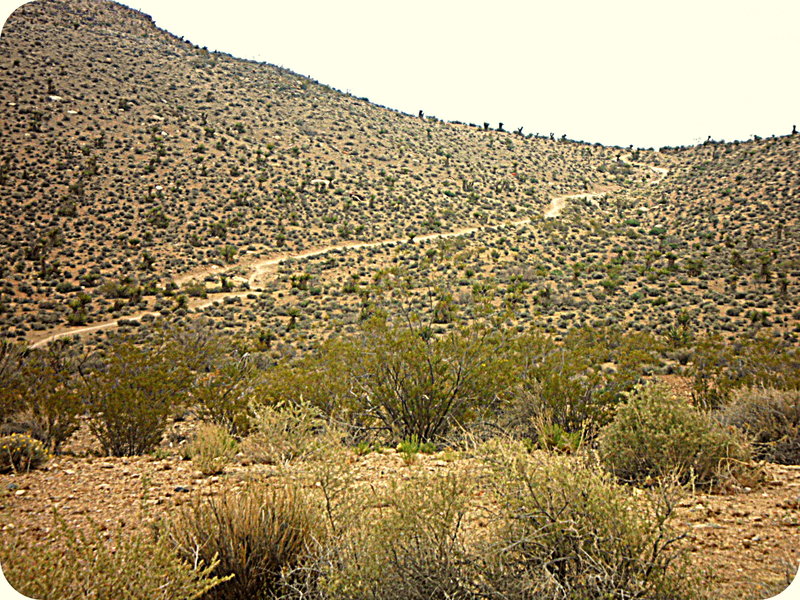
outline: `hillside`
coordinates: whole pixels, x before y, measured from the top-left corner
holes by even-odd
[[[69,320],[80,322],[124,314],[152,302],[155,286],[165,287],[170,279],[210,264],[238,262],[325,245],[341,239],[378,240],[451,230],[476,223],[497,223],[541,212],[551,195],[615,187],[619,178],[612,173],[617,150],[542,140],[399,114],[340,93],[284,70],[206,52],[155,28],[147,16],[117,5],[91,2],[47,2],[24,5],[9,20],[2,35],[2,183],[9,201],[4,204],[4,320],[10,335],[24,336]],[[76,311],[67,306],[83,290],[96,298]]]
[[[531,315],[543,289],[557,292],[541,311],[552,328],[565,320],[634,320],[644,327],[664,330],[682,312],[704,312],[698,321],[706,330],[741,331],[767,325],[790,337],[796,336],[797,237],[798,136],[736,144],[713,144],[664,152],[636,151],[635,161],[622,149],[525,136],[488,128],[400,114],[278,68],[208,52],[156,28],[148,16],[112,3],[40,2],[24,5],[10,18],[0,39],[2,152],[0,182],[3,188],[1,324],[8,338],[35,341],[66,327],[101,324],[151,311],[181,313],[196,306],[206,291],[189,281],[232,267],[358,241],[381,242],[532,220],[498,234],[487,230],[460,242],[471,257],[501,251],[503,260],[463,265],[474,277],[444,280],[454,296],[486,278],[505,295],[515,277],[524,282],[515,302]],[[320,277],[312,298],[298,298],[334,316],[349,310],[333,306],[342,277],[372,271],[371,259],[353,253],[354,266]],[[266,327],[281,330],[280,277],[256,304],[240,297]],[[542,221],[555,197],[589,193],[604,195],[561,202],[567,210],[553,221]],[[232,269],[226,282],[210,276],[208,291],[232,289],[249,271]],[[400,261],[387,246],[385,260]],[[608,295],[617,308],[607,314]]]

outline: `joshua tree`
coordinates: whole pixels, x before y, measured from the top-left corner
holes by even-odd
[[[788,281],[785,274],[781,273],[779,277],[778,283],[780,292],[780,296],[784,298],[787,296],[788,288]]]
[[[237,253],[237,249],[234,245],[227,244],[219,249],[220,254],[224,258],[226,262],[230,263],[234,262],[234,257]]]

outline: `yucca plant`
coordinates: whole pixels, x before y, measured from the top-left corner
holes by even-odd
[[[584,430],[568,432],[559,424],[554,422],[549,416],[541,415],[533,419],[533,427],[537,435],[535,447],[548,451],[553,451],[568,454],[577,452],[583,442],[584,434]]]

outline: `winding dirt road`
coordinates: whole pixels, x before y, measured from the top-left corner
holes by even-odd
[[[650,185],[658,185],[666,178],[669,172],[669,169],[662,167],[658,167],[645,163],[630,161],[631,153],[620,155],[619,160],[625,164],[636,166],[648,169],[659,175],[659,178],[650,182]]]
[[[225,272],[238,267],[248,269],[247,283],[250,289],[245,290],[210,294],[208,298],[190,300],[186,309],[197,311],[202,310],[229,297],[241,297],[262,290],[271,275],[277,271],[277,267],[285,261],[314,257],[341,250],[353,250],[391,245],[410,241],[423,242],[439,239],[445,239],[467,235],[487,229],[521,225],[532,222],[530,217],[495,225],[478,225],[456,229],[450,232],[425,234],[411,238],[396,238],[371,242],[355,242],[335,244],[291,254],[286,254],[253,262],[227,266],[216,266],[198,269],[178,276],[172,280],[179,286],[192,280],[203,280],[206,276]],[[147,316],[160,317],[159,311],[142,311],[134,314],[81,327],[63,327],[47,332],[36,332],[32,337],[31,347],[36,348],[63,337],[85,334],[117,327],[120,321],[138,321]],[[605,197],[605,193],[580,193],[554,196],[542,216],[548,219],[559,217],[570,199],[592,199]],[[619,160],[628,164],[649,168],[661,176],[654,184],[660,183],[667,175],[667,169],[629,161],[629,155],[622,155]]]
[[[605,197],[607,193],[585,193],[562,196],[557,196],[552,199],[548,208],[544,214],[544,218],[553,218],[558,217],[566,206],[567,200],[574,199],[596,199]]]

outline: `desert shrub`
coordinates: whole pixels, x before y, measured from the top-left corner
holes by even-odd
[[[464,519],[473,483],[467,476],[429,474],[417,476],[405,482],[374,493],[364,510],[332,539],[325,552],[320,554],[317,563],[316,591],[318,597],[339,599],[424,600],[431,598],[478,598],[475,582],[478,576],[478,557],[472,556],[464,541]]]
[[[211,475],[222,473],[226,465],[230,464],[238,451],[238,444],[225,428],[214,424],[202,424],[195,432],[191,441],[187,446],[185,452],[187,457],[191,459],[194,466],[204,475]]]
[[[348,599],[507,598],[625,598],[642,597],[663,599],[694,598],[694,582],[686,577],[678,542],[682,538],[669,527],[675,498],[663,487],[638,496],[604,472],[578,458],[527,452],[523,444],[504,440],[483,452],[491,470],[480,477],[491,497],[493,519],[482,529],[471,529],[467,537],[464,523],[472,523],[482,509],[472,502],[476,479],[470,473],[422,474],[384,488],[364,490],[353,500],[354,511],[330,538],[313,563],[314,577],[306,579],[305,597]]]
[[[348,425],[352,436],[357,440],[380,431],[395,442],[415,436],[423,442],[442,436],[455,425],[471,421],[479,414],[491,411],[499,402],[498,398],[508,387],[509,378],[502,370],[502,355],[499,351],[506,339],[499,332],[479,327],[461,327],[441,336],[432,336],[428,330],[416,324],[394,325],[376,317],[362,324],[361,332],[351,337],[329,341],[312,357],[303,359],[290,367],[279,367],[268,372],[265,396],[272,402],[289,400],[307,402]]]
[[[612,417],[613,408],[627,392],[657,363],[660,347],[658,340],[647,334],[624,334],[612,329],[581,328],[572,330],[560,344],[543,332],[532,332],[518,337],[515,342],[515,350],[512,360],[517,370],[517,393],[506,409],[505,421],[521,435],[536,438],[535,423],[544,418],[568,433],[581,432],[590,437]]]
[[[0,423],[5,421],[14,414],[18,407],[16,399],[16,394],[20,385],[19,368],[24,359],[25,349],[24,345],[0,339]]]
[[[42,442],[27,435],[16,433],[0,437],[0,473],[15,472],[25,472],[43,465],[51,458]]]
[[[245,357],[226,356],[221,359],[220,363],[210,370],[199,375],[191,389],[192,399],[196,401],[198,414],[203,420],[210,421],[224,427],[233,435],[237,437],[247,435],[251,427],[251,415],[248,407],[252,398],[257,371]]]
[[[108,539],[93,524],[87,532],[79,531],[60,522],[46,545],[29,541],[19,536],[3,536],[0,540],[0,558],[5,576],[15,589],[26,596],[43,600],[114,598],[130,600],[191,600],[202,597],[222,580],[212,575],[215,563],[187,562],[180,558],[171,545],[162,538],[153,539],[143,533],[128,536],[118,532]]]
[[[730,401],[732,392],[737,388],[748,387],[765,387],[789,390],[800,390],[800,353],[797,348],[787,346],[779,340],[767,337],[745,338],[734,340],[726,340],[720,337],[707,337],[697,343],[692,355],[690,372],[695,403],[702,407],[714,409],[722,406]]]
[[[280,464],[300,458],[311,459],[323,456],[330,447],[338,445],[341,441],[341,435],[327,418],[316,408],[307,404],[284,403],[274,406],[268,405],[254,406],[253,431],[242,443],[242,450],[246,456],[255,462],[267,464]]]
[[[190,562],[200,559],[206,564],[217,563],[213,573],[220,577],[234,576],[214,589],[206,597],[210,599],[232,600],[270,597],[285,588],[289,572],[296,569],[312,555],[321,538],[322,516],[315,504],[309,501],[296,489],[290,487],[270,488],[266,485],[254,483],[239,491],[228,490],[210,498],[196,498],[182,508],[173,519],[164,525],[164,530],[181,555]]]
[[[502,420],[529,436],[531,418],[548,413],[565,432],[585,431],[588,435],[609,420],[614,404],[658,361],[659,342],[647,334],[624,335],[612,331],[586,329],[578,331],[561,344],[542,332],[517,337],[486,324],[460,325],[439,336],[412,320],[400,326],[375,318],[363,324],[359,333],[351,338],[331,340],[311,356],[270,370],[259,393],[268,404],[284,401],[307,402],[349,425],[357,441],[366,432],[383,431],[394,443],[415,436],[422,442],[437,440],[465,426],[490,421],[502,413]]]
[[[751,440],[757,457],[783,464],[800,464],[800,391],[796,390],[791,391],[768,388],[744,388],[733,391],[731,400],[716,412],[716,417],[723,425],[736,427],[745,433]]]
[[[491,411],[499,405],[500,398],[507,388],[511,371],[507,367],[503,350],[508,339],[498,331],[483,326],[459,327],[444,335],[431,337],[423,329],[412,326],[394,326],[378,319],[365,324],[360,335],[352,341],[358,362],[351,371],[356,375],[351,382],[355,404],[361,413],[371,415],[398,441],[415,436],[421,441],[429,441],[446,434],[452,426],[470,422],[481,412]]]
[[[670,475],[682,482],[705,486],[720,482],[730,476],[745,477],[749,470],[748,464],[752,449],[742,434],[722,427],[708,414],[694,407],[684,400],[671,397],[666,387],[654,384],[636,387],[625,403],[617,408],[613,421],[601,431],[598,441],[600,457],[604,465],[622,481],[637,483],[643,483]]]
[[[6,364],[8,376],[3,383],[0,403],[7,407],[4,412],[6,420],[11,421],[16,428],[25,431],[45,444],[50,451],[57,452],[61,445],[78,429],[78,417],[85,409],[79,391],[78,370],[82,362],[77,350],[64,340],[55,340],[44,348],[18,352],[14,359],[9,358]]]
[[[282,403],[306,404],[329,416],[345,421],[356,423],[355,408],[352,397],[350,383],[354,377],[353,368],[358,362],[358,357],[353,355],[355,345],[345,339],[331,339],[314,352],[292,363],[283,363],[267,370],[256,392],[259,403],[275,405]]]
[[[678,543],[681,538],[669,525],[675,499],[665,488],[637,496],[628,488],[614,482],[608,474],[577,457],[526,452],[522,444],[504,443],[490,448],[486,458],[493,469],[491,485],[501,507],[498,529],[484,552],[486,563],[483,573],[486,597],[509,598],[636,598],[671,599],[696,597],[693,582],[685,576],[685,568]]]
[[[161,440],[169,419],[179,407],[184,406],[186,392],[193,378],[192,373],[185,361],[180,359],[181,349],[171,341],[139,346],[128,340],[123,340],[112,345],[101,369],[85,374],[82,390],[88,403],[89,415],[89,428],[106,452],[115,456],[126,456],[143,454],[152,450]]]

